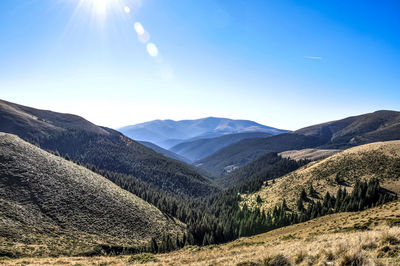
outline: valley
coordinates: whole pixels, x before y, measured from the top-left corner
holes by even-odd
[[[202,138],[177,145],[201,155],[203,149],[216,152],[210,157],[223,153],[229,157],[230,150],[249,143],[271,142],[271,150],[260,149],[248,157],[259,155],[252,160],[223,173],[209,172],[196,162],[191,164],[178,154],[148,142],[137,142],[111,129],[97,126],[78,116],[41,110],[2,101],[0,107],[0,142],[1,239],[0,252],[2,264],[81,264],[86,265],[151,263],[160,264],[275,265],[275,260],[301,265],[358,259],[370,263],[396,263],[399,237],[397,221],[400,216],[397,199],[400,192],[400,140],[396,140],[397,133],[380,135],[368,125],[358,126],[365,129],[360,138],[349,132],[359,118],[345,119],[292,132],[275,135],[263,132],[228,134],[214,138]],[[397,113],[379,113],[384,124],[378,131],[389,132],[397,126]],[[351,144],[332,146],[338,137],[332,133],[328,134],[326,128],[342,128],[339,135],[352,135]],[[355,245],[367,245],[372,239],[382,243],[370,248],[364,248],[361,252],[354,250]],[[385,234],[390,234],[398,240],[392,243],[384,243]],[[356,143],[354,139],[365,139],[367,134],[370,139]],[[314,148],[307,148],[310,143],[317,143]],[[373,112],[373,122],[377,119]]]

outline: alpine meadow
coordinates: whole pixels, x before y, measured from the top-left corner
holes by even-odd
[[[400,265],[400,22],[398,1],[364,1],[218,0],[2,0],[0,4],[0,265],[248,265],[281,266],[304,265],[371,266]]]

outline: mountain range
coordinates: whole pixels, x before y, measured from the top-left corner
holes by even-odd
[[[98,126],[78,116],[37,109],[0,100],[0,257],[118,255],[145,251],[154,253],[171,251],[185,246],[198,245],[197,249],[217,250],[219,246],[207,246],[237,240],[238,246],[245,237],[302,222],[343,211],[360,211],[395,200],[400,192],[398,177],[400,166],[400,112],[380,111],[312,126],[292,132],[252,132],[236,133],[230,129],[241,126],[232,126],[222,134],[221,127],[190,138],[168,150],[149,142],[138,142],[112,129]],[[117,257],[129,263],[149,262],[150,253],[129,257]],[[199,132],[202,126],[190,126],[188,131]],[[358,228],[368,228],[371,224],[353,225]],[[196,161],[191,165],[185,162]]]
[[[225,147],[244,139],[265,138],[273,135],[271,133],[259,132],[250,132],[252,133],[247,133],[229,134],[218,137],[210,138],[204,138],[188,141],[183,142],[175,145],[168,150],[183,157],[188,159],[193,162],[201,159],[208,156]]]
[[[295,131],[265,138],[245,139],[221,149],[213,154],[196,162],[195,165],[215,174],[220,175],[226,174],[228,169],[240,167],[248,163],[269,152],[280,152],[292,150],[298,150],[310,148],[327,149],[344,149],[363,144],[379,141],[384,141],[400,139],[400,112],[383,110],[367,114],[356,116],[303,128]]]
[[[204,138],[213,138],[229,134],[256,132],[268,133],[274,135],[284,133],[289,131],[262,125],[252,121],[246,120],[236,120],[224,118],[210,117],[200,119],[175,121],[173,120],[156,120],[138,124],[123,127],[118,129],[120,132],[134,140],[151,142],[165,149],[169,149],[173,146],[186,141],[191,141]]]
[[[153,143],[145,141],[137,141],[141,144],[155,151],[156,152],[161,154],[165,156],[185,163],[190,164],[192,161],[187,158],[180,155],[171,151],[160,147]]]
[[[112,129],[98,126],[76,115],[58,113],[50,111],[36,109],[0,100],[0,131],[2,132],[14,134],[25,140],[38,145],[44,149],[58,152],[63,156],[67,156],[73,160],[92,166],[98,169],[129,175],[133,178],[137,178],[156,187],[178,194],[183,194],[196,197],[218,190],[210,180],[196,171],[194,167],[166,157]]]

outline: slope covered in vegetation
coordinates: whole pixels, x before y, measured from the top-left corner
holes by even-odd
[[[173,236],[182,235],[185,231],[184,225],[176,220],[168,217],[155,207],[134,195],[122,189],[105,178],[69,161],[44,151],[37,147],[22,140],[15,135],[0,133],[0,256],[49,255],[67,254],[72,255],[94,252],[102,245],[127,246],[135,246],[146,244],[153,238],[160,240],[163,234],[168,234]]]
[[[366,181],[374,179],[379,180],[381,186],[389,192],[400,193],[400,141],[389,141],[367,144],[349,149],[320,161],[311,163],[279,179],[270,182],[259,191],[245,196],[244,201],[250,206],[258,206],[265,210],[269,210],[285,201],[289,209],[297,211],[299,198],[302,197],[305,205],[315,202],[322,201],[328,191],[331,196],[336,196],[339,189],[345,190],[350,193],[354,185],[359,181]]]
[[[193,246],[188,246],[183,249],[169,253],[155,255],[151,254],[142,254],[134,256],[100,257],[55,258],[7,260],[1,261],[8,266],[24,262],[32,264],[73,264],[77,263],[85,265],[114,264],[150,263],[156,265],[274,265],[400,265],[400,202],[396,201],[377,207],[359,212],[349,212],[333,214],[318,218],[302,223],[284,227],[262,234],[250,237],[245,237],[223,245],[212,245],[203,247]]]
[[[93,165],[100,169],[121,173],[136,177],[161,189],[178,194],[184,194],[195,197],[208,194],[217,190],[210,180],[197,172],[186,164],[165,157],[112,129],[97,126],[76,115],[64,114],[27,107],[0,100],[0,131],[15,134],[31,143],[36,143],[46,150],[58,151],[63,156],[67,156],[80,163]]]
[[[139,143],[155,151],[156,152],[161,154],[172,159],[173,159],[189,164],[191,163],[191,160],[175,153],[171,151],[160,147],[153,143],[144,141],[139,141]]]
[[[186,141],[178,144],[170,148],[169,150],[187,158],[192,161],[196,161],[201,159],[219,150],[224,147],[237,142],[244,139],[260,138],[264,138],[274,135],[270,133],[260,132],[251,132],[249,133],[245,133],[229,134],[217,137],[211,138],[204,138]]]
[[[331,149],[344,149],[364,144],[380,141],[400,140],[400,112],[392,111],[377,111],[377,112],[356,116],[303,128],[296,131],[267,138],[243,140],[239,142],[226,147],[207,157],[198,161],[197,164],[205,170],[218,174],[224,174],[225,167],[230,166],[239,167],[269,152],[279,152],[291,150],[299,150],[308,148]]]
[[[232,187],[248,183],[248,190],[255,191],[259,189],[264,182],[273,179],[280,177],[286,174],[295,170],[309,162],[310,161],[305,160],[301,160],[297,161],[285,158],[282,157],[275,153],[269,153],[264,155],[248,164],[231,172],[228,174],[216,179],[217,183],[224,187]]]

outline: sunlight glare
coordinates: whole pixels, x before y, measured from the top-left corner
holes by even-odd
[[[93,13],[97,16],[104,17],[107,15],[107,11],[110,9],[118,7],[121,3],[120,4],[120,0],[81,0],[81,4],[83,2],[86,6],[87,8],[91,9]],[[128,13],[126,8],[123,10]]]

